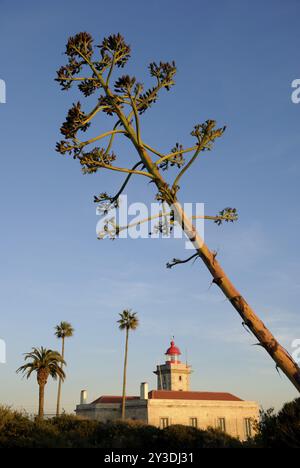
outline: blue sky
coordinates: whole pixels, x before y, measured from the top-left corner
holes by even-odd
[[[61,320],[71,321],[76,330],[75,337],[67,343],[68,377],[64,387],[63,406],[68,411],[74,409],[81,389],[88,388],[90,400],[102,394],[120,394],[124,336],[116,328],[117,313],[128,307],[138,312],[142,326],[131,337],[129,362],[128,393],[137,394],[140,381],[147,381],[154,389],[155,381],[152,371],[162,359],[172,334],[184,353],[186,348],[194,371],[191,384],[194,390],[229,391],[246,399],[257,400],[266,407],[278,406],[298,395],[290,383],[276,372],[274,363],[242,327],[240,318],[215,287],[211,287],[209,274],[200,262],[168,271],[164,264],[172,258],[185,255],[183,240],[141,240],[97,241],[95,231],[97,221],[93,196],[103,191],[114,192],[122,178],[114,174],[100,173],[94,176],[83,176],[75,162],[54,152],[55,142],[60,139],[59,128],[69,107],[80,96],[74,91],[63,94],[54,80],[55,72],[65,61],[63,51],[68,37],[80,31],[90,31],[98,44],[106,34],[121,32],[132,47],[132,58],[127,70],[150,84],[146,66],[153,60],[175,60],[178,67],[176,86],[145,114],[142,127],[145,140],[166,152],[178,141],[189,145],[189,133],[195,124],[211,118],[228,127],[224,137],[195,166],[182,185],[181,201],[204,202],[207,214],[214,214],[226,206],[236,206],[240,214],[239,223],[222,226],[206,225],[206,241],[210,247],[219,251],[219,260],[242,293],[282,343],[291,352],[291,341],[300,337],[299,309],[300,275],[298,242],[300,226],[299,207],[300,105],[291,103],[291,81],[300,77],[299,38],[300,6],[298,0],[232,1],[174,1],[132,2],[76,1],[28,2],[0,0],[0,76],[7,84],[7,104],[0,104],[1,204],[0,294],[1,314],[0,337],[7,343],[7,365],[0,365],[1,382],[0,402],[32,410],[37,402],[36,381],[23,381],[14,371],[22,362],[22,354],[34,346],[58,347],[52,328]],[[136,180],[127,191],[129,201],[152,201],[155,191],[141,180]],[[47,412],[54,409],[56,386],[50,382],[47,392]],[[119,145],[116,150],[129,158],[128,148]],[[109,124],[103,119],[103,129]]]

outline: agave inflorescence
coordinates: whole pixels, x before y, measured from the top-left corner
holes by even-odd
[[[192,146],[186,148],[177,143],[170,152],[162,153],[145,142],[141,133],[140,118],[157,100],[162,89],[169,91],[175,83],[176,66],[174,62],[152,62],[149,66],[150,75],[156,81],[153,86],[145,91],[143,84],[134,77],[124,73],[112,82],[115,69],[123,68],[130,57],[130,47],[120,34],[112,35],[104,39],[101,44],[95,47],[90,33],[82,32],[69,39],[66,49],[68,63],[59,69],[56,78],[63,90],[69,90],[75,83],[84,97],[97,96],[96,102],[91,110],[84,112],[80,103],[73,104],[61,129],[64,139],[57,144],[57,151],[63,154],[69,154],[79,161],[84,173],[94,173],[101,169],[106,169],[126,173],[126,179],[114,197],[102,192],[94,201],[103,205],[106,211],[117,206],[119,197],[133,175],[140,175],[148,178],[157,189],[156,199],[171,206],[170,218],[173,224],[176,219],[194,246],[196,253],[183,262],[175,258],[171,266],[197,258],[201,258],[213,277],[213,283],[218,286],[242,318],[244,324],[254,335],[298,390],[300,391],[300,370],[289,354],[278,342],[231,282],[216,258],[216,254],[208,248],[178,200],[178,193],[182,178],[195,161],[199,159],[199,155],[211,150],[215,140],[224,134],[225,126],[217,128],[215,121],[210,119],[194,126],[191,135],[195,140]],[[139,160],[133,162],[131,167],[116,166],[117,156],[112,150],[114,140],[117,135],[126,137],[131,143]],[[80,132],[86,132],[93,120],[100,111],[116,119],[111,130],[84,141],[80,137]],[[216,216],[204,216],[220,225],[224,222],[237,221],[237,212],[235,208],[225,208]],[[107,233],[113,232],[113,238],[119,234],[124,227],[116,226],[113,220],[106,229]],[[157,228],[161,233],[165,232],[164,220],[169,215],[163,211]],[[173,174],[169,169],[178,171],[174,180],[170,180]],[[99,146],[99,141],[106,141],[105,146]]]

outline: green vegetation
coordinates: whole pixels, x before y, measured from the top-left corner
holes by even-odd
[[[43,420],[37,419],[33,421],[25,414],[17,412],[5,407],[0,407],[0,448],[93,448],[116,449],[133,449],[173,451],[191,451],[204,448],[300,448],[300,397],[292,402],[286,404],[277,415],[270,410],[262,414],[262,419],[257,428],[259,432],[254,439],[243,443],[215,429],[201,430],[195,428],[178,425],[172,426],[162,430],[136,421],[119,421],[112,423],[101,423],[96,421],[84,420],[75,416],[65,415],[49,420]]]
[[[258,426],[258,434],[255,440],[256,445],[262,447],[274,448],[278,447],[283,448],[300,448],[300,397],[291,402],[286,403],[280,411],[276,415],[272,409],[261,413],[261,420]]]
[[[25,364],[19,368],[18,367],[17,373],[22,373],[29,379],[34,372],[36,373],[38,386],[39,386],[39,407],[38,416],[41,420],[44,415],[45,389],[49,376],[55,380],[58,378],[65,379],[65,375],[62,366],[66,364],[61,355],[56,351],[42,347],[40,348],[33,348],[31,353],[25,353]]]
[[[74,416],[65,415],[49,420],[38,420],[32,421],[25,415],[0,407],[0,448],[92,448],[119,449],[168,450],[178,450],[182,449],[189,450],[209,447],[232,448],[238,448],[242,446],[240,442],[227,435],[215,430],[202,431],[194,428],[182,426],[173,426],[163,430],[134,421],[107,423],[101,423],[96,421],[82,420]]]

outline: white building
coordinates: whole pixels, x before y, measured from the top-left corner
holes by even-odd
[[[181,363],[179,359],[181,353],[173,341],[166,352],[166,363],[158,365],[154,372],[157,376],[157,390],[148,391],[148,386],[145,382],[141,384],[140,396],[130,396],[126,398],[126,419],[139,420],[152,425],[163,428],[173,424],[187,425],[204,429],[210,427],[219,428],[231,435],[243,441],[253,434],[253,422],[259,418],[259,405],[253,401],[245,401],[229,393],[221,392],[210,392],[190,391],[190,382],[191,366]],[[86,391],[82,391],[81,396],[81,401],[76,410],[76,415],[105,422],[121,419],[121,396],[102,396],[88,405]]]

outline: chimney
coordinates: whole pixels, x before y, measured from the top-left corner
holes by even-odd
[[[140,386],[140,399],[143,400],[148,400],[148,383],[146,382],[142,382]]]
[[[87,392],[86,390],[82,390],[80,396],[80,404],[83,405],[87,404]]]

